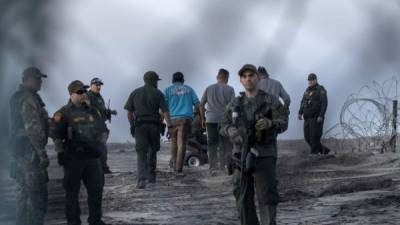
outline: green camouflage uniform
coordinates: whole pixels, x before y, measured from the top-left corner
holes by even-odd
[[[232,158],[233,168],[233,191],[242,225],[258,225],[259,221],[257,217],[254,201],[254,195],[256,192],[259,205],[261,224],[275,224],[276,220],[276,206],[279,200],[276,177],[277,141],[277,135],[285,131],[288,126],[288,113],[276,97],[259,90],[258,94],[253,98],[248,98],[244,95],[237,97],[228,105],[223,117],[220,131],[221,135],[228,137],[230,127],[236,127],[240,132],[245,141],[243,147],[239,149],[235,146],[232,154],[235,156]],[[244,162],[250,148],[254,148],[258,152],[258,156],[255,160],[255,169],[250,172],[244,172]],[[267,118],[272,121],[272,126],[269,130],[264,130],[258,138],[255,137],[255,129],[254,125],[257,120],[263,118]],[[238,112],[239,115],[235,123],[232,119],[232,112]]]
[[[39,156],[46,153],[45,148],[48,138],[48,114],[44,107],[45,105],[40,97],[36,92],[32,91],[21,85],[16,93],[12,97],[10,101],[11,117],[12,147],[12,165],[11,176],[16,179],[17,185],[17,192],[16,196],[17,202],[17,208],[16,225],[40,225],[44,224],[44,219],[47,208],[48,191],[47,190],[48,176],[46,168],[39,167]]]

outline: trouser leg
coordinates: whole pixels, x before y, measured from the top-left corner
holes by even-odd
[[[218,136],[219,138],[218,129],[218,124],[216,123],[207,123],[206,125],[207,139],[207,146],[209,166],[210,171],[217,170],[218,166],[217,151],[218,153]]]
[[[227,137],[219,136],[219,141],[220,165],[220,169],[223,170],[229,166],[231,162],[232,156],[232,145]]]
[[[48,178],[47,171],[42,169],[35,172],[35,176],[34,174],[32,185],[28,190],[29,194],[28,209],[28,213],[27,217],[30,225],[43,225],[44,223],[45,215],[47,210],[48,194],[48,187],[47,189]]]
[[[88,199],[87,200],[89,212],[88,223],[91,224],[95,224],[101,221],[102,213],[102,198],[104,182],[104,175],[102,170],[102,166],[100,161],[96,159],[87,160],[87,164],[85,169],[83,173],[83,182],[86,188],[87,192]]]
[[[66,203],[66,216],[68,224],[81,224],[80,216],[79,195],[81,180],[84,168],[84,162],[81,160],[72,160],[67,162],[64,168],[64,185],[66,197],[65,205]]]
[[[323,148],[321,142],[322,133],[323,127],[323,122],[317,122],[317,119],[314,118],[310,120],[310,144],[313,152],[319,153],[323,153]]]
[[[146,127],[143,125],[139,125],[141,126],[136,127],[135,136],[136,142],[137,162],[137,169],[138,173],[137,178],[138,183],[140,182],[144,182],[147,180],[148,168],[148,164],[147,166],[148,161],[148,157],[149,145],[150,145],[148,137],[148,133]]]
[[[276,207],[279,201],[279,196],[277,188],[276,165],[276,158],[270,157],[263,158],[257,158],[256,169],[253,174],[255,182],[257,198],[259,203],[261,225],[271,225],[276,224]]]
[[[178,124],[176,120],[173,120],[172,123],[173,127],[170,132],[171,138],[171,165],[174,171],[175,172],[176,172],[177,166],[177,161],[178,143]]]
[[[235,169],[232,176],[233,186],[233,193],[235,197],[237,209],[239,214],[240,222],[241,220],[241,225],[260,225],[257,217],[255,205],[254,200],[254,183],[253,185],[254,180],[252,176],[243,174],[242,177],[239,169]]]
[[[188,135],[190,134],[191,128],[191,120],[189,119],[181,119],[178,127],[177,138],[177,148],[178,146],[176,165],[176,171],[178,172],[182,172],[183,167],[184,163],[184,159],[186,154],[186,148],[188,140]]]

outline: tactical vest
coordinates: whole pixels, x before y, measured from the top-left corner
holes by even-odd
[[[66,137],[66,144],[67,152],[78,156],[79,157],[98,158],[101,154],[100,142],[99,140],[101,133],[99,129],[99,115],[96,115],[96,110],[92,108],[88,107],[77,108],[69,107],[64,112],[67,118]]]
[[[310,118],[317,117],[321,109],[321,104],[322,104],[320,99],[321,93],[324,89],[323,87],[318,85],[312,88],[307,88],[306,92],[304,94],[304,99],[302,103],[303,111],[304,118]]]
[[[39,111],[41,123],[47,138],[48,134],[48,114],[44,107],[45,105],[39,95],[28,90],[21,88],[10,98],[10,132],[9,143],[12,156],[17,157],[23,157],[25,154],[32,153],[31,144],[26,132],[23,119],[21,114],[22,106],[23,101],[29,98],[34,98],[36,103],[40,106]],[[47,140],[42,140],[46,141],[47,144]]]
[[[254,101],[245,101],[245,97],[241,96],[237,97],[235,102],[234,102],[233,106],[238,112],[238,126],[246,130],[247,135],[249,139],[248,141],[250,145],[249,147],[253,147],[260,144],[265,145],[276,144],[277,133],[272,129],[265,131],[263,131],[261,140],[257,140],[255,136],[255,124],[258,119],[265,118],[272,119],[272,98],[264,92],[255,97]]]

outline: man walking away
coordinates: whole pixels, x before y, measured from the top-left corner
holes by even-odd
[[[200,102],[200,113],[203,127],[205,127],[207,132],[207,139],[209,163],[209,169],[211,176],[215,176],[218,169],[224,170],[229,164],[231,157],[231,145],[228,138],[219,135],[219,128],[222,117],[226,107],[235,97],[234,89],[227,84],[229,79],[229,72],[223,68],[218,71],[217,79],[217,83],[213,84],[206,88],[205,92],[204,92]],[[217,156],[219,159],[219,169],[218,167],[218,163]]]
[[[199,107],[199,101],[197,96],[193,89],[189,86],[184,84],[184,76],[181,72],[177,72],[173,74],[172,85],[164,90],[165,96],[171,116],[171,120],[172,126],[169,130],[169,134],[171,139],[171,157],[172,165],[174,172],[177,177],[183,176],[182,169],[183,171],[184,160],[185,156],[188,137],[191,132],[191,127],[193,116],[193,107]]]

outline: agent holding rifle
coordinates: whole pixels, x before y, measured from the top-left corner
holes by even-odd
[[[233,191],[242,225],[256,225],[260,224],[256,212],[254,200],[254,195],[256,192],[259,203],[260,220],[262,225],[276,224],[276,209],[279,199],[277,188],[276,173],[277,147],[277,135],[285,131],[288,126],[288,115],[287,111],[277,98],[258,89],[258,83],[260,79],[257,69],[254,65],[246,64],[239,71],[240,80],[246,91],[237,97],[228,105],[224,115],[220,131],[221,135],[229,137],[234,146],[232,153],[233,183]]]
[[[107,120],[111,123],[111,116],[113,115],[117,115],[117,111],[116,110],[112,110],[108,107],[110,103],[106,106],[105,102],[101,94],[100,95],[101,87],[104,84],[101,79],[100,79],[96,77],[91,80],[90,85],[90,89],[87,93],[88,101],[89,99],[89,104],[94,107],[100,112],[102,120],[104,123],[104,125]],[[103,147],[104,150],[102,155],[100,159],[101,161],[104,173],[107,174],[112,173],[107,163],[107,158],[108,152],[106,144]],[[109,129],[107,129],[107,136],[106,140],[108,139],[109,133]]]

